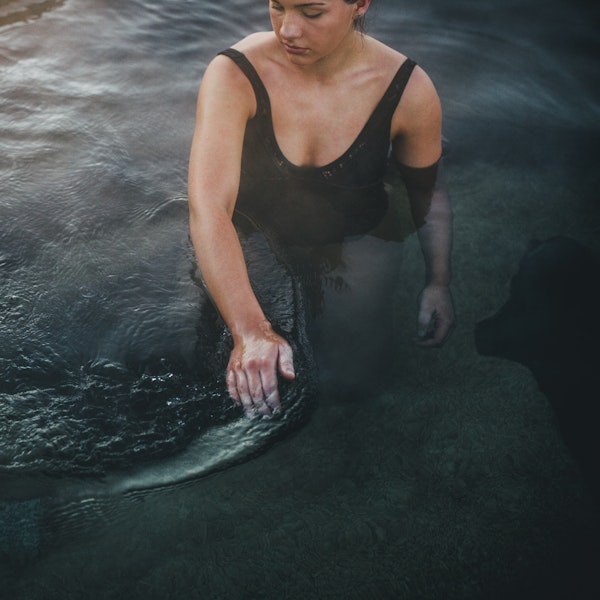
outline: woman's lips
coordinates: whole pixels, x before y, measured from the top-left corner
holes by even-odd
[[[287,52],[291,54],[298,55],[306,53],[309,50],[306,48],[304,48],[292,46],[284,43],[283,45],[286,51]]]

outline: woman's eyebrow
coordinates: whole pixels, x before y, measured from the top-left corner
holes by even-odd
[[[293,7],[296,8],[319,7],[318,6],[326,7],[327,6],[327,2],[301,2],[293,4]],[[271,0],[276,4],[280,4],[282,3],[278,0]]]

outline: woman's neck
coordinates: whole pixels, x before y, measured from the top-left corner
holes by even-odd
[[[346,73],[362,60],[367,50],[368,44],[368,39],[363,35],[353,30],[338,47],[333,52],[326,56],[320,58],[314,62],[306,64],[299,62],[294,62],[293,58],[288,56],[278,43],[283,61],[287,68],[291,68],[299,75],[315,82],[329,82],[333,81]]]

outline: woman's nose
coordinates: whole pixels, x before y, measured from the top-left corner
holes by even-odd
[[[301,34],[301,30],[300,21],[298,16],[292,13],[288,13],[283,17],[280,29],[280,36],[287,40],[291,40],[299,38]]]

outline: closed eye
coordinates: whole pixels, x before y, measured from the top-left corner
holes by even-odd
[[[323,11],[315,13],[308,12],[302,11],[302,15],[307,18],[310,19],[316,19],[323,15]],[[286,9],[280,4],[276,2],[272,2],[271,5],[271,9],[272,9],[278,12],[282,12]]]

